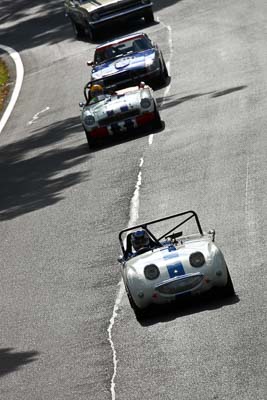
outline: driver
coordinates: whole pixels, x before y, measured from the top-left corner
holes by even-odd
[[[150,242],[149,236],[148,235],[146,231],[142,230],[138,230],[138,231],[133,232],[131,236],[131,241],[133,248],[136,252],[143,248],[149,248]]]
[[[93,84],[90,89],[90,103],[99,101],[99,97],[103,96],[104,95],[104,91],[103,87],[99,84]]]

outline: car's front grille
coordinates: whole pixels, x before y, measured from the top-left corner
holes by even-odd
[[[99,125],[102,126],[106,126],[111,124],[115,122],[121,121],[126,119],[129,118],[135,117],[140,114],[139,109],[135,109],[133,110],[129,110],[127,111],[114,114],[111,116],[106,117],[100,120],[99,121]]]
[[[173,295],[177,294],[191,290],[195,287],[202,281],[203,277],[201,274],[196,274],[198,275],[193,275],[189,276],[181,277],[167,281],[164,283],[156,287],[156,290],[160,293],[167,295]]]

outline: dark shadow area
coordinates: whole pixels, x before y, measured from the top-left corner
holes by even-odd
[[[166,322],[189,315],[206,311],[218,309],[222,307],[229,306],[237,303],[240,301],[237,295],[231,297],[225,298],[218,296],[212,291],[208,293],[198,296],[185,298],[184,297],[182,301],[156,307],[156,306],[151,309],[148,316],[138,321],[144,327],[153,325],[159,323]]]
[[[171,77],[169,74],[168,76],[165,83],[161,83],[161,84],[156,81],[152,83],[154,84],[153,85],[149,85],[154,89],[152,90],[158,90],[166,87],[170,85],[171,81]]]
[[[12,348],[2,348],[4,349],[0,349],[0,377],[17,370],[24,365],[28,364],[35,361],[39,353],[37,351],[19,352],[14,352]]]
[[[47,2],[40,0],[33,2],[29,0],[21,0],[18,2],[11,2],[8,0],[1,0],[0,13],[1,17],[0,23],[11,23],[11,26],[0,29],[0,43],[13,47],[18,51],[20,51],[33,48],[43,44],[54,44],[73,36],[71,26],[65,17],[63,3],[54,0]]]
[[[175,96],[173,95],[168,96],[164,97],[158,97],[156,102],[160,105],[159,106],[160,111],[177,106],[178,105],[187,101],[189,101],[202,96],[211,95],[212,98],[221,96],[229,94],[233,92],[245,89],[248,86],[244,85],[243,86],[239,86],[230,88],[222,91],[212,91],[201,93],[197,93],[185,96],[175,99]]]
[[[186,96],[177,99],[176,100],[174,95],[169,96],[161,98],[157,98],[157,101],[159,105],[160,110],[162,111],[162,110],[174,107],[184,102],[189,101],[198,97],[204,96],[214,92],[208,92],[206,93],[198,93]]]
[[[242,90],[248,87],[245,85],[241,85],[243,86],[239,86],[235,87],[220,91],[215,92],[211,97],[215,98],[218,97],[222,96],[238,91]]]
[[[155,22],[151,24],[147,24],[144,20],[140,19],[133,21],[129,20],[128,23],[124,22],[117,23],[105,29],[98,31],[96,43],[99,43],[107,41],[112,40],[118,37],[130,34],[137,31],[141,31],[150,26],[157,25],[159,24],[155,20]],[[85,37],[84,36],[84,41],[88,41],[89,40]]]
[[[65,16],[63,1],[51,0],[49,2],[42,0],[36,0],[33,2],[29,0],[9,1],[11,0],[1,0],[0,5],[0,24],[10,23],[9,27],[0,28],[0,43],[13,47],[18,51],[29,49],[45,44],[55,44],[67,39],[77,40],[74,36],[70,21]],[[126,34],[141,29],[147,26],[142,19],[124,24],[116,23],[109,28],[101,31],[107,33],[96,41],[110,39],[117,36]],[[153,10],[157,12],[182,0],[154,0]]]
[[[13,143],[0,147],[0,185],[1,189],[0,204],[0,221],[12,219],[20,215],[53,205],[64,198],[62,193],[65,189],[77,184],[83,180],[88,179],[88,173],[74,172],[76,173],[66,173],[67,170],[88,160],[89,155],[86,146],[70,147],[60,147],[60,143],[67,137],[71,136],[76,137],[83,134],[76,132],[81,128],[79,117],[75,117],[63,121],[59,121],[41,129],[36,131],[30,136]],[[56,145],[56,147],[51,150],[52,145]],[[50,146],[49,150],[43,147]]]

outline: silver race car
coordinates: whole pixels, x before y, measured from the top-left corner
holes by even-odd
[[[142,82],[138,86],[130,87],[114,92],[107,93],[104,88],[95,81],[86,84],[84,89],[85,103],[80,103],[81,117],[81,121],[85,132],[89,147],[106,138],[114,136],[123,136],[130,132],[135,132],[139,129],[145,127],[154,129],[161,128],[162,124],[158,109],[156,100],[154,96],[152,88]]]
[[[123,230],[118,234],[123,255],[119,258],[122,276],[130,303],[138,319],[144,315],[144,311],[148,311],[149,306],[153,304],[162,304],[181,299],[185,295],[197,295],[213,289],[223,296],[234,296],[234,289],[230,274],[222,252],[215,243],[215,231],[203,232],[197,214],[190,210],[138,225]],[[197,227],[197,233],[189,233]],[[184,232],[180,231],[182,225]]]

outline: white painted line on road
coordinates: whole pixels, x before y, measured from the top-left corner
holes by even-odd
[[[0,49],[2,49],[9,54],[9,55],[13,60],[15,64],[16,70],[16,79],[15,86],[8,105],[0,121],[0,133],[1,133],[12,112],[20,92],[23,80],[24,74],[24,69],[21,58],[18,52],[16,52],[13,48],[3,45],[0,44]]]
[[[112,400],[115,400],[116,396],[115,387],[115,379],[117,372],[117,365],[118,361],[115,346],[112,337],[112,329],[114,325],[117,314],[118,309],[125,291],[124,286],[122,278],[119,283],[119,290],[115,302],[111,319],[110,320],[108,330],[107,328],[108,334],[108,340],[110,343],[113,355],[113,373],[111,381],[111,386],[110,388],[111,392]],[[131,200],[130,213],[130,217],[129,221],[128,226],[129,227],[136,224],[138,219],[139,209],[139,197],[140,189],[142,181],[142,174],[141,169],[143,165],[144,160],[142,157],[140,160],[138,177],[133,196]]]
[[[39,117],[41,114],[49,110],[51,108],[48,106],[42,110],[34,115],[31,121],[28,122],[28,125],[32,125]]]
[[[124,287],[123,280],[121,279],[118,285],[119,285],[119,290],[116,298],[115,305],[114,305],[112,317],[111,317],[108,329],[108,340],[110,343],[113,355],[113,375],[111,381],[111,389],[110,387],[111,392],[112,400],[115,400],[116,395],[115,392],[115,379],[117,371],[117,363],[118,363],[116,351],[115,346],[112,339],[112,330],[117,314],[118,308],[124,293]]]
[[[109,324],[107,331],[108,331],[108,340],[110,343],[113,355],[113,373],[111,381],[111,386],[110,388],[111,392],[112,400],[116,400],[115,384],[115,380],[117,372],[117,366],[118,362],[117,355],[114,343],[112,337],[112,330],[115,323],[116,318],[118,309],[125,291],[124,284],[122,278],[119,283],[119,290],[115,302],[112,315]],[[140,196],[140,190],[142,182],[142,168],[144,161],[143,157],[141,157],[139,165],[139,171],[137,180],[132,198],[130,204],[130,217],[128,227],[130,227],[137,224],[139,214]],[[169,33],[170,59],[167,65],[168,70],[170,74],[170,63],[172,55],[172,40],[171,27],[167,26]],[[165,89],[163,97],[165,98],[169,92],[170,88],[170,84]],[[154,135],[150,134],[148,139],[149,145],[152,145]]]

